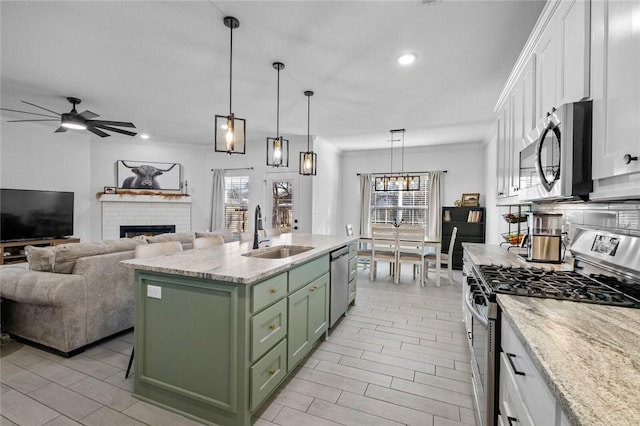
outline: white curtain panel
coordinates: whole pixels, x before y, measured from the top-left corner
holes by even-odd
[[[428,205],[429,207],[428,212],[429,216],[428,221],[428,236],[440,239],[441,237],[441,218],[442,196],[442,171],[434,171],[429,173],[429,196]]]
[[[359,231],[361,236],[370,237],[370,215],[371,193],[371,174],[361,174],[360,177],[360,226]]]
[[[221,169],[213,169],[212,186],[212,190],[211,213],[210,217],[211,221],[210,225],[212,230],[220,230],[225,228],[224,223],[225,193],[225,180],[224,182],[225,172]]]

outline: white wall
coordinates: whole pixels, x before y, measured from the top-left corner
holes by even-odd
[[[461,198],[462,193],[480,193],[480,206],[486,206],[485,189],[485,147],[479,142],[472,144],[462,144],[447,146],[439,146],[405,149],[404,172],[414,172],[444,170],[448,171],[443,177],[443,206],[452,206],[454,201]],[[379,173],[390,172],[390,150],[372,150],[344,152],[342,160],[342,176],[341,221],[340,226],[351,223],[355,229],[359,229],[359,213],[360,209],[359,192],[359,179],[356,173]],[[393,172],[400,172],[401,162],[398,148],[394,154]]]
[[[314,141],[314,150],[318,156],[318,166],[317,171],[318,175],[313,180],[312,222],[313,224],[312,233],[317,234],[342,234],[344,231],[344,227],[340,222],[341,213],[340,208],[342,181],[341,152],[327,141],[317,136]]]

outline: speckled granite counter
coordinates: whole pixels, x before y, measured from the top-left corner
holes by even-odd
[[[521,253],[525,253],[525,249],[513,248],[508,251],[504,246],[473,243],[462,243],[463,248],[465,249],[473,263],[479,265],[498,265],[516,267],[532,267],[557,270],[572,270],[572,266],[567,263],[557,264],[528,262],[517,254]]]
[[[357,240],[357,237],[347,236],[298,234],[291,233],[275,236],[270,238],[269,246],[288,245],[309,246],[313,249],[297,255],[281,259],[265,259],[243,256],[241,255],[252,251],[252,242],[240,242],[228,243],[218,247],[208,249],[188,250],[168,256],[163,256],[144,259],[134,259],[120,262],[125,266],[141,270],[165,273],[230,282],[241,284],[250,284],[315,258]]]
[[[640,310],[521,296],[498,295],[498,301],[503,313],[528,351],[550,389],[560,403],[566,415],[574,425],[640,425]],[[489,245],[464,243],[463,245],[472,261],[477,264],[497,264],[523,267],[542,266],[548,268],[571,269],[569,265],[545,265],[529,263],[503,248]]]

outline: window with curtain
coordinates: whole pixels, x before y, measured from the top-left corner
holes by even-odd
[[[225,176],[225,228],[237,232],[244,232],[248,231],[248,225],[249,185],[249,176]]]
[[[401,221],[405,224],[415,224],[428,227],[429,174],[424,174],[420,176],[420,189],[415,191],[375,191],[374,182],[372,180],[370,212],[371,210],[371,223],[392,223]]]

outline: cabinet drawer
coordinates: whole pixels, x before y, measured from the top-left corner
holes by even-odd
[[[351,258],[353,259],[349,259],[349,276],[348,281],[351,281],[356,277],[357,273],[357,258]]]
[[[250,410],[254,411],[268,396],[278,385],[286,375],[287,368],[287,339],[284,339],[261,359],[250,368],[251,391],[250,400]]]
[[[282,299],[281,301],[254,316],[251,320],[251,362],[254,362],[270,349],[281,339],[286,336],[287,324],[287,303],[286,299]]]
[[[349,303],[353,302],[355,300],[356,294],[357,280],[353,280],[349,282],[349,287],[348,292],[349,290],[349,295],[348,299]]]
[[[297,267],[289,271],[289,284],[288,291],[292,292],[311,282],[317,278],[329,272],[329,256],[326,255]]]
[[[357,254],[358,243],[353,242],[355,243],[349,243],[349,255],[348,253],[349,258],[352,258],[356,256]]]
[[[508,370],[513,371],[515,380],[520,391],[522,397],[535,423],[540,425],[555,424],[555,415],[556,401],[539,372],[531,357],[509,323],[507,319],[503,316],[501,324],[501,345],[505,356],[505,360],[508,364]]]
[[[503,422],[507,420],[507,424],[515,423],[526,426],[535,424],[526,406],[516,382],[515,375],[509,364],[506,354],[502,351],[500,361],[500,377],[499,400],[499,407]]]
[[[252,308],[252,313],[258,312],[267,306],[287,295],[287,273],[283,273],[268,279],[252,287],[252,298],[251,302]]]

